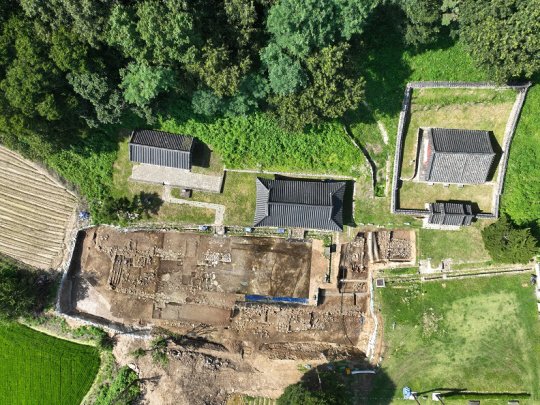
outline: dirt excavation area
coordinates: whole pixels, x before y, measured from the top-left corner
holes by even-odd
[[[344,360],[352,367],[371,367],[364,356],[376,326],[370,311],[370,267],[376,263],[392,265],[392,258],[400,260],[414,249],[414,237],[411,246],[404,247],[399,234],[359,234],[355,241],[339,244],[329,253],[322,240],[291,240],[279,237],[217,235],[201,232],[151,231],[122,232],[113,227],[101,226],[79,231],[71,264],[60,292],[59,310],[67,315],[116,329],[118,344],[114,353],[121,364],[130,364],[143,380],[144,404],[220,404],[235,392],[277,399],[286,386],[302,379],[302,365],[327,367],[331,362]],[[169,360],[166,366],[156,364],[150,355],[136,359],[130,354],[139,347],[151,351],[151,339],[137,338],[170,330],[166,351]]]
[[[326,284],[321,281],[329,271],[329,259],[325,258],[322,241],[290,241],[277,237],[219,236],[205,233],[149,232],[144,231],[124,233],[110,227],[95,227],[79,233],[70,270],[67,278],[70,288],[63,288],[61,303],[66,313],[105,323],[113,322],[131,331],[139,329],[146,330],[156,326],[164,327],[178,333],[186,333],[194,328],[211,326],[216,329],[215,336],[265,350],[268,344],[279,342],[328,342],[344,344],[358,342],[367,305],[365,300],[347,303],[341,309],[341,299],[326,299],[319,289]],[[318,282],[310,282],[312,277],[318,278]]]

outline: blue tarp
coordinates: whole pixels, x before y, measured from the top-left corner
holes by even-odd
[[[282,297],[276,297],[257,295],[246,295],[245,297],[246,301],[265,301],[282,302],[295,303],[304,304],[308,304],[309,300],[307,299],[300,298]]]

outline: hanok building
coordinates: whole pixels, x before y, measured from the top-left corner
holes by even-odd
[[[435,128],[428,128],[423,130],[423,134],[420,160],[419,181],[431,183],[462,184],[481,184],[485,183],[495,156],[488,131]]]
[[[271,180],[257,177],[256,182],[257,195],[254,227],[287,227],[339,231],[343,231],[343,202],[346,182],[313,182],[286,180]]]
[[[132,133],[128,144],[130,161],[146,164],[170,167],[180,169],[191,170],[192,162],[192,155],[194,144],[194,138],[187,136],[158,131],[137,129]]]
[[[445,202],[446,203],[429,203],[429,211],[428,224],[433,224],[447,226],[470,226],[474,215],[473,216],[471,205]]]

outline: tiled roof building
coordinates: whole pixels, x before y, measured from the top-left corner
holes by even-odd
[[[194,144],[194,138],[187,136],[152,130],[142,130],[138,129],[132,132],[128,145],[130,161],[147,164],[190,170],[192,162],[192,152]]]
[[[343,231],[343,202],[346,182],[315,182],[284,180],[272,180],[261,178],[256,179],[257,194],[256,209],[254,223],[254,227],[286,227]]]
[[[466,184],[480,184],[485,183],[495,156],[488,131],[435,128],[428,128],[424,135],[422,152],[424,156],[424,168],[420,174],[420,181],[439,183]]]
[[[429,203],[429,214],[428,223],[433,224],[453,226],[470,226],[473,218],[472,210],[469,204],[447,203]]]

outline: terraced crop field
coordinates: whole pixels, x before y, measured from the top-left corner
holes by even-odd
[[[99,352],[93,347],[62,340],[33,330],[19,324],[0,327],[0,403],[5,404],[30,405],[79,405],[92,384],[100,366]]]
[[[76,211],[76,197],[38,167],[18,154],[0,146],[0,253],[10,256],[27,264],[40,268],[56,268],[61,262],[64,251],[66,228],[75,219]]]

